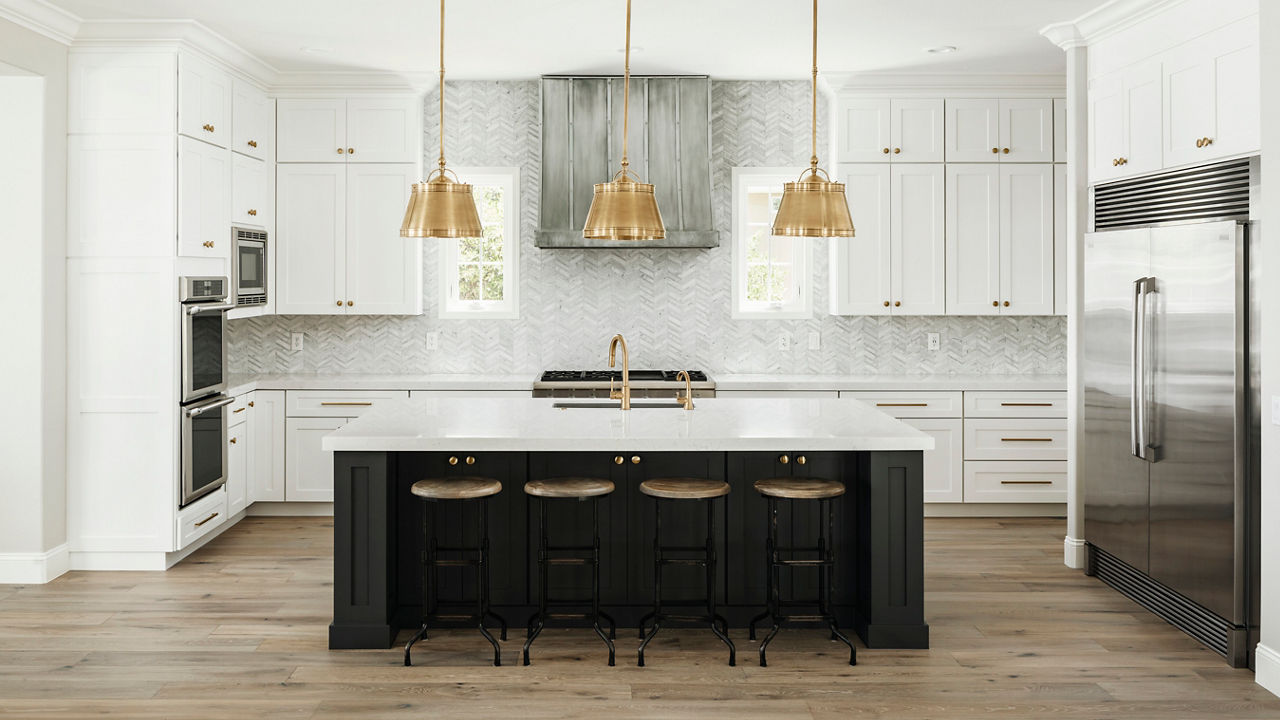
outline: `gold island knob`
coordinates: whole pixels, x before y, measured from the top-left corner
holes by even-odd
[[[614,460],[612,461],[617,465],[622,465],[625,461],[623,457],[623,456],[618,455],[620,456],[615,456]]]
[[[796,460],[797,464],[801,465],[805,465],[807,461],[806,457],[802,455],[796,458]]]
[[[465,459],[465,463],[468,465],[473,465],[475,464],[476,460],[473,456],[467,456]]]
[[[450,456],[448,460],[448,462],[451,466],[459,464],[458,463],[458,458],[455,456]]]
[[[638,456],[632,456],[631,459],[631,463],[634,464],[640,464],[641,460],[641,457],[637,455]]]
[[[788,464],[790,461],[789,455],[784,454],[779,457],[778,461],[782,464]]]

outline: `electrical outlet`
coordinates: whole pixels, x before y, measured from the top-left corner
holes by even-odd
[[[778,349],[781,351],[789,351],[791,348],[791,337],[785,334],[778,337]]]
[[[932,351],[936,351],[940,349],[940,334],[935,332],[929,332],[927,336],[928,349]]]
[[[439,349],[439,332],[429,332],[425,334],[425,349],[429,351],[435,351]]]
[[[302,351],[304,347],[304,333],[300,332],[290,332],[291,350],[296,352],[298,351]]]
[[[809,333],[808,340],[808,350],[819,350],[821,347],[821,336],[820,332],[814,331]]]

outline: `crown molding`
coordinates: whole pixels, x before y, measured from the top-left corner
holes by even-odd
[[[436,73],[404,73],[369,71],[287,71],[277,73],[275,82],[268,88],[273,96],[297,98],[338,93],[349,95],[403,94],[408,92],[423,94],[437,86]]]
[[[1182,4],[1188,0],[1112,0],[1084,14],[1072,21],[1051,24],[1041,29],[1040,34],[1064,50],[1089,45],[1142,22],[1172,7]]]
[[[1075,22],[1069,21],[1048,25],[1040,30],[1040,34],[1055,45],[1064,50],[1082,47],[1087,45]]]
[[[91,20],[81,22],[74,45],[78,47],[131,47],[175,44],[194,50],[227,66],[238,74],[264,87],[271,87],[279,73],[276,69],[220,34],[195,20],[165,19],[148,20]]]
[[[823,76],[833,92],[842,96],[944,97],[985,96],[1007,97],[1058,96],[1066,92],[1066,74],[1011,73],[1007,74],[942,73],[829,73]]]
[[[81,23],[80,18],[43,0],[0,0],[0,19],[4,19],[64,45],[72,44]]]

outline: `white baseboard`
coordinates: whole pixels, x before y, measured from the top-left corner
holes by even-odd
[[[259,501],[250,505],[247,510],[248,516],[334,516],[334,506],[332,502],[269,502]]]
[[[45,584],[70,570],[70,562],[68,548],[65,543],[50,550],[43,552],[17,553],[0,553],[0,584]]]
[[[1256,667],[1255,682],[1274,695],[1280,697],[1280,653],[1259,642],[1256,648]]]
[[[924,517],[979,517],[983,518],[1002,517],[1056,517],[1065,518],[1067,513],[1066,504],[1056,503],[924,503]]]
[[[1083,539],[1079,539],[1068,536],[1064,536],[1064,564],[1068,567],[1074,569],[1085,569],[1087,555],[1086,548],[1086,543]]]
[[[241,511],[187,547],[174,552],[158,551],[74,551],[70,553],[70,569],[82,571],[165,571],[228,530],[245,516],[245,511]]]

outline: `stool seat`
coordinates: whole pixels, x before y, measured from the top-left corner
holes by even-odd
[[[501,482],[494,478],[475,476],[462,476],[445,478],[428,478],[415,482],[411,488],[412,495],[430,499],[469,499],[493,496],[501,492],[502,488]]]
[[[611,494],[615,489],[615,484],[607,479],[588,477],[558,477],[531,481],[524,484],[524,492],[528,495],[547,498],[581,498],[596,497]]]
[[[842,496],[846,491],[845,485],[839,481],[817,478],[802,478],[778,477],[758,480],[754,484],[755,490],[763,495],[785,499],[824,499]]]
[[[726,495],[731,491],[728,483],[723,481],[704,478],[682,477],[669,477],[667,478],[654,478],[643,481],[640,485],[640,491],[644,494],[657,498],[674,499],[708,499]]]

